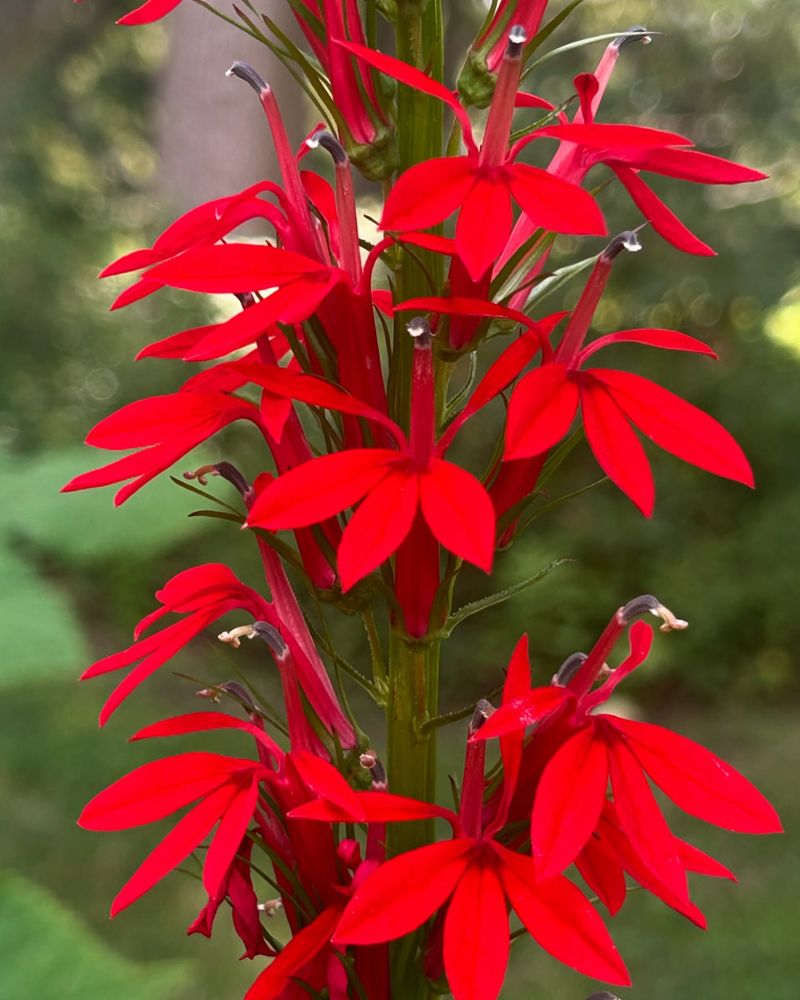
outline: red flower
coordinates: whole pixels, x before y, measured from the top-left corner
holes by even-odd
[[[93,799],[82,812],[78,823],[86,829],[105,831],[127,829],[160,820],[190,803],[197,802],[147,858],[116,896],[110,912],[114,916],[144,894],[195,850],[218,823],[218,827],[206,855],[203,871],[203,884],[210,897],[217,894],[235,857],[258,803],[258,784],[269,771],[256,761],[198,752],[182,754],[146,764],[120,779]]]
[[[701,746],[662,727],[603,714],[591,714],[629,673],[646,660],[652,640],[652,628],[640,621],[630,627],[630,654],[601,687],[590,693],[589,688],[618,637],[634,615],[650,610],[660,615],[664,609],[651,597],[634,600],[618,611],[588,658],[584,658],[565,690],[566,701],[553,725],[559,740],[544,767],[536,788],[531,821],[531,841],[539,877],[546,878],[564,870],[576,857],[598,826],[610,778],[619,824],[644,869],[680,899],[689,899],[685,873],[677,846],[648,783],[647,775],[683,810],[710,823],[741,832],[772,833],[782,830],[775,809],[741,774]],[[544,689],[537,688],[498,709],[474,738],[481,740],[521,731],[538,719]]]
[[[152,23],[164,17],[180,4],[182,0],[147,0],[142,5],[120,18],[116,23],[128,25],[138,25]],[[74,0],[76,4],[84,0]]]
[[[342,45],[370,65],[409,86],[442,100],[453,110],[461,126],[468,152],[466,156],[432,159],[416,165],[402,174],[388,196],[381,221],[382,229],[401,231],[431,228],[459,210],[455,236],[456,248],[471,277],[477,281],[499,257],[512,231],[512,200],[533,220],[546,229],[564,233],[605,234],[603,218],[593,198],[581,188],[533,166],[514,162],[520,146],[508,151],[508,140],[520,68],[521,44],[512,42],[500,75],[482,147],[475,144],[468,115],[456,98],[443,86],[407,64],[373,50],[349,43]]]

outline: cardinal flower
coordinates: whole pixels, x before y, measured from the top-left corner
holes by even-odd
[[[605,335],[582,347],[585,334],[614,258],[626,244],[631,250],[640,247],[634,233],[625,233],[615,239],[601,254],[552,361],[526,374],[515,387],[509,406],[504,459],[508,461],[541,455],[566,436],[580,408],[588,443],[602,469],[647,517],[653,512],[654,486],[650,465],[632,424],[666,451],[709,472],[753,486],[752,470],[743,452],[729,432],[705,412],[648,379],[627,371],[583,367],[589,358],[606,346],[625,342],[716,357],[713,351],[700,341],[676,331],[651,328],[627,330]]]
[[[477,281],[500,256],[512,230],[512,201],[541,227],[561,233],[602,234],[606,231],[602,216],[592,196],[577,186],[536,167],[516,162],[520,146],[507,150],[520,73],[524,33],[512,36],[501,68],[483,142],[477,147],[467,112],[447,88],[407,64],[373,50],[350,43],[342,45],[370,65],[409,86],[442,100],[452,109],[462,129],[467,151],[465,156],[435,158],[416,165],[402,174],[388,196],[380,224],[383,229],[401,231],[431,228],[458,211],[455,239],[457,251],[473,280]]]
[[[356,888],[340,920],[332,940],[342,945],[368,945],[394,940],[416,930],[438,911],[444,912],[443,943],[444,968],[455,1000],[496,1000],[505,975],[510,943],[508,912],[509,904],[533,938],[555,958],[585,974],[611,983],[629,984],[627,971],[600,917],[580,891],[563,876],[537,881],[532,859],[508,849],[493,836],[496,826],[482,824],[482,796],[484,781],[484,743],[472,743],[468,745],[459,813],[404,797],[380,792],[355,793],[357,807],[322,799],[292,811],[289,817],[343,822],[409,821],[424,818],[443,818],[451,824],[454,838],[404,853],[381,865]]]
[[[739,772],[700,745],[661,726],[594,712],[606,701],[619,683],[647,659],[652,640],[652,628],[635,617],[649,611],[662,617],[667,628],[686,627],[649,594],[619,608],[588,657],[578,657],[556,678],[569,700],[560,707],[555,751],[545,764],[536,788],[531,821],[531,842],[539,878],[547,878],[565,869],[576,857],[598,827],[610,780],[618,822],[639,860],[640,865],[679,899],[688,900],[686,877],[677,842],[668,827],[649,784],[648,777],[681,809],[707,822],[740,832],[773,833],[782,829],[774,808]],[[497,709],[475,737],[478,741],[521,731],[537,720],[544,689],[536,688]],[[590,689],[618,638],[631,622],[629,655],[597,690]],[[541,737],[534,733],[532,748]]]
[[[93,799],[82,812],[79,823],[85,829],[106,831],[132,828],[160,820],[187,805],[196,803],[147,858],[116,896],[110,912],[113,917],[136,900],[187,858],[218,824],[217,829],[206,854],[203,870],[203,885],[210,897],[217,894],[228,872],[257,806],[259,782],[269,773],[268,769],[254,761],[210,753],[197,752],[181,754],[146,764],[120,779]]]

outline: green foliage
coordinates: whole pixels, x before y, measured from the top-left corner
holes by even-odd
[[[8,873],[0,873],[0,959],[3,989],[6,996],[21,1000],[97,1000],[113,996],[117,1000],[172,1000],[187,985],[188,971],[186,963],[172,962],[144,964],[128,961],[113,952],[94,937],[76,918],[75,914],[47,892],[22,877]]]

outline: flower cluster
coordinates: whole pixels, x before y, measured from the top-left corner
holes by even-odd
[[[641,375],[589,363],[609,345],[630,344],[715,357],[709,346],[680,331],[639,327],[591,337],[592,317],[621,254],[641,250],[638,227],[609,240],[599,200],[582,185],[594,166],[609,167],[651,227],[680,252],[712,254],[640,178],[644,171],[701,184],[734,184],[762,179],[756,170],[695,150],[689,138],[661,129],[595,120],[622,48],[650,38],[643,28],[624,33],[608,46],[595,71],[574,79],[574,98],[558,106],[521,88],[547,0],[501,0],[479,33],[454,94],[430,71],[439,3],[370,4],[366,22],[355,0],[298,0],[291,5],[312,54],[256,31],[254,5],[235,11],[243,26],[290,60],[326,118],[294,149],[274,92],[251,66],[236,62],[229,71],[257,94],[275,145],[280,177],[201,205],[176,220],[148,247],[128,253],[105,269],[103,276],[139,273],[113,304],[122,308],[166,288],[230,298],[239,305],[231,318],[179,332],[143,346],[138,358],[178,359],[199,365],[177,392],[135,401],[102,420],[86,438],[90,446],[128,454],[70,481],[68,491],[120,483],[119,504],[227,426],[245,420],[257,431],[249,476],[227,460],[183,474],[203,486],[215,475],[234,487],[236,504],[188,484],[246,529],[261,557],[268,597],[216,562],[187,568],[156,593],[160,606],[139,623],[132,645],[93,664],[84,677],[127,670],[101,711],[102,725],[136,687],[225,615],[247,619],[218,635],[232,649],[256,638],[275,664],[285,711],[281,718],[242,682],[215,683],[199,693],[230,710],[192,712],[145,727],[134,740],[231,730],[250,741],[252,757],[185,752],[144,765],[99,794],[80,816],[89,830],[117,830],[150,823],[189,807],[118,894],[111,911],[117,914],[201,849],[205,904],[188,932],[208,935],[224,902],[249,958],[271,957],[246,996],[252,1000],[324,994],[337,1000],[423,997],[433,980],[460,1000],[492,1000],[500,994],[509,950],[509,910],[550,955],[596,980],[627,985],[629,976],[596,907],[575,881],[571,866],[613,916],[626,900],[629,878],[701,926],[705,918],[690,898],[687,873],[733,878],[721,864],[670,832],[649,781],[689,814],[732,830],[763,834],[781,829],[773,808],[742,776],[699,745],[658,726],[598,711],[621,680],[646,660],[654,633],[640,616],[655,613],[665,631],[686,626],[650,595],[621,606],[589,654],[570,655],[548,685],[532,687],[526,637],[513,650],[499,708],[482,701],[472,716],[455,811],[435,805],[435,748],[439,646],[460,620],[450,606],[464,563],[490,574],[497,549],[506,548],[569,449],[585,438],[603,474],[647,517],[656,497],[650,464],[638,432],[668,452],[710,473],[753,486],[752,469],[737,442],[712,416]],[[547,265],[559,234],[606,238],[584,266],[563,270],[589,276],[573,310],[546,314]],[[314,600],[363,617],[369,638],[372,678],[334,651],[325,627],[300,602],[290,579],[301,579]],[[466,468],[450,452],[466,425],[500,397],[507,403],[502,435],[478,472]],[[387,712],[387,757],[379,759],[342,696],[345,673]],[[369,243],[355,197],[354,168],[385,185],[377,238]],[[420,148],[418,125],[403,119],[403,95],[450,116],[450,130]],[[375,46],[376,10],[395,21],[399,39],[418,38],[417,59],[395,58]],[[150,0],[120,20],[140,25],[166,16],[181,0]],[[270,228],[271,239],[244,243],[234,234],[254,218]],[[292,937],[283,947],[263,920],[284,911]],[[476,379],[486,342],[503,335],[508,343]],[[532,144],[555,151],[546,169],[523,159]],[[623,635],[631,650],[615,669],[607,662]],[[480,138],[470,106],[490,108]],[[487,767],[487,741],[498,738],[499,761]],[[452,392],[453,375],[469,368],[466,384]],[[436,839],[436,820],[449,824],[450,838]],[[389,643],[382,641],[376,606],[382,609]]]

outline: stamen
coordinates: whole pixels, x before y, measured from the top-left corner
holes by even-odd
[[[274,917],[283,907],[283,902],[281,898],[275,898],[262,903],[258,903],[257,906],[258,911],[265,914],[269,918]]]
[[[255,621],[252,626],[254,635],[263,640],[271,649],[277,659],[281,660],[288,656],[289,652],[289,648],[277,629],[268,623],[261,621]]]
[[[618,617],[621,625],[628,625],[636,618],[648,612],[662,620],[660,631],[665,632],[676,630],[682,630],[688,627],[688,621],[677,618],[674,613],[660,602],[655,596],[647,594],[639,596],[630,601],[619,610]]]
[[[612,42],[612,46],[621,51],[626,46],[640,42],[644,45],[650,44],[652,40],[652,34],[643,26],[639,25],[633,27]]]
[[[508,37],[508,41],[506,53],[509,58],[518,58],[521,56],[523,47],[527,41],[527,33],[524,26],[519,24],[511,27]]]
[[[206,464],[192,471],[188,470],[183,472],[182,477],[189,481],[196,480],[203,486],[207,486],[207,477],[211,475],[215,476],[219,474],[215,464]]]
[[[370,748],[359,756],[360,765],[371,772],[371,785],[373,790],[385,790],[388,786],[385,769],[382,763],[373,749]]]
[[[551,683],[556,686],[566,687],[588,657],[586,653],[580,652],[573,653],[564,660],[556,672]]]
[[[238,626],[229,631],[224,631],[218,634],[218,640],[231,645],[235,648],[240,648],[242,638],[252,639],[257,635],[255,624]]]
[[[624,231],[614,237],[608,245],[602,252],[600,256],[608,260],[613,260],[624,250],[634,253],[638,252],[642,250],[642,245],[638,238],[638,232],[648,223],[645,223],[633,230]]]
[[[234,76],[248,83],[256,93],[260,94],[265,91],[269,91],[269,86],[266,82],[251,65],[242,61],[236,60],[226,72],[226,76]]]
[[[480,699],[477,703],[468,728],[468,734],[471,738],[479,730],[494,711],[493,705],[486,699]]]
[[[319,130],[306,140],[306,144],[309,148],[314,149],[321,147],[330,153],[334,161],[337,165],[343,165],[347,163],[348,157],[344,148],[335,136],[329,130]]]
[[[418,347],[423,348],[430,346],[433,335],[428,322],[423,316],[415,316],[406,324],[406,329],[410,336],[414,338]]]

